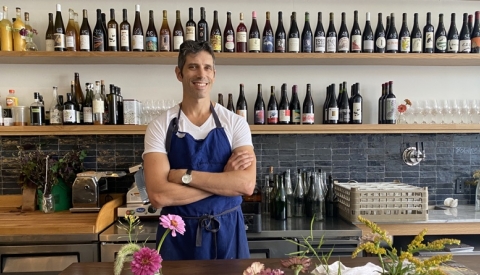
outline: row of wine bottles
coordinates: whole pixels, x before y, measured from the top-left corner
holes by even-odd
[[[311,84],[306,84],[306,94],[302,107],[298,98],[298,89],[297,85],[292,85],[292,93],[290,102],[287,93],[287,83],[281,85],[281,95],[280,102],[277,101],[275,90],[275,86],[271,86],[270,98],[266,107],[262,95],[262,84],[258,84],[258,88],[257,97],[254,106],[254,124],[314,124],[315,119],[314,104],[311,88]],[[360,90],[360,83],[351,84],[351,93],[350,97],[348,96],[347,83],[344,82],[339,84],[339,93],[337,99],[335,84],[328,86],[326,90],[326,96],[323,108],[323,124],[363,124],[363,99],[359,92]],[[244,90],[244,85],[240,84],[239,96],[235,107],[232,94],[228,94],[228,101],[226,108],[235,113],[244,117],[248,122],[248,108]],[[223,94],[219,93],[217,102],[224,106]]]

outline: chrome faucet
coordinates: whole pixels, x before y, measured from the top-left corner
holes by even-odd
[[[404,150],[402,156],[404,163],[410,166],[413,166],[418,164],[423,160],[427,157],[426,156],[423,142],[416,142],[416,146],[414,147],[409,147]]]

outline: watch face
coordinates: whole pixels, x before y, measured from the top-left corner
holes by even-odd
[[[182,176],[182,182],[185,184],[187,184],[191,182],[192,178],[192,176],[187,174],[186,174]]]

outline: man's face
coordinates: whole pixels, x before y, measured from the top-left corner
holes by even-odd
[[[192,53],[186,57],[186,62],[181,73],[178,67],[176,67],[176,71],[177,79],[182,82],[183,88],[184,96],[191,97],[195,99],[209,98],[210,92],[215,79],[215,70],[212,56],[208,52],[202,51],[194,55]]]

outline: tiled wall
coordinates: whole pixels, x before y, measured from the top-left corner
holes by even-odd
[[[351,179],[360,182],[373,182],[398,180],[417,186],[429,186],[429,204],[442,203],[447,196],[457,198],[461,204],[473,203],[474,188],[467,186],[463,194],[455,194],[455,183],[457,179],[464,180],[470,178],[473,171],[480,168],[480,134],[359,134],[351,135],[341,134],[329,135],[317,134],[315,135],[254,135],[253,139],[257,158],[257,178],[260,183],[268,172],[268,167],[273,166],[276,173],[291,169],[303,168],[308,170],[321,169],[333,174],[334,179],[344,182]],[[17,151],[17,145],[43,143],[47,151],[62,153],[78,146],[87,150],[88,156],[85,163],[86,169],[99,171],[112,170],[126,170],[131,166],[141,163],[141,155],[143,151],[143,135],[112,136],[103,135],[99,136],[67,136],[1,137],[1,177],[0,188],[1,194],[10,194],[21,193],[17,181],[17,167],[13,157]],[[416,141],[423,141],[427,159],[417,166],[407,166],[401,159],[401,153],[409,146],[414,146]],[[134,180],[131,175],[123,178],[109,181],[109,191],[125,192]]]

